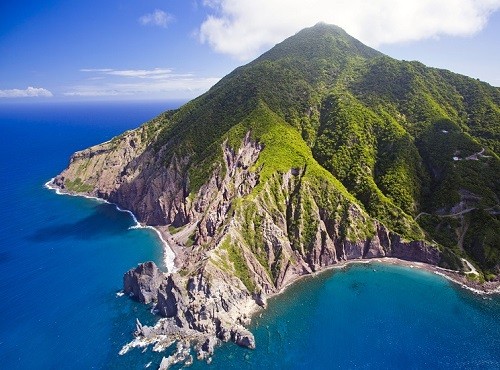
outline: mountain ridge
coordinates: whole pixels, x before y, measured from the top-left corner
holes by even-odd
[[[265,296],[275,294],[296,278],[351,260],[387,257],[423,262],[458,271],[456,278],[471,284],[490,280],[489,286],[497,287],[500,270],[499,178],[500,108],[500,89],[450,72],[426,67],[418,62],[398,61],[360,43],[338,27],[318,24],[283,41],[254,61],[236,69],[201,96],[174,111],[168,111],[149,122],[110,141],[73,154],[68,168],[55,178],[54,185],[67,192],[97,196],[132,211],[142,223],[161,228],[177,243],[179,272],[172,277],[149,274],[160,281],[153,284],[158,311],[167,316],[168,326],[214,335],[219,339],[252,345],[251,335],[240,326],[248,322],[250,312],[265,304]],[[472,273],[462,259],[470,260],[480,272]],[[138,330],[138,338],[145,338],[144,330]],[[154,339],[164,330],[156,327]]]

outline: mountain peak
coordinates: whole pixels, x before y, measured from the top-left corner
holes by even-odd
[[[340,58],[344,59],[353,57],[370,58],[382,56],[381,52],[371,48],[348,34],[345,30],[338,26],[321,22],[311,27],[302,30],[280,43],[256,60],[266,59],[271,60],[279,59],[285,57],[303,58],[309,60],[319,58],[323,59]]]
[[[339,26],[321,21],[317,23],[314,26],[303,29],[297,33],[310,31],[315,32],[335,33],[344,35],[348,35],[348,34],[344,29]]]

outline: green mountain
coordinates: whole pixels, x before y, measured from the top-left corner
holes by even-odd
[[[474,79],[443,70],[427,67],[421,63],[396,60],[364,45],[336,26],[319,24],[302,31],[282,42],[252,62],[235,70],[204,94],[176,110],[166,112],[135,130],[127,132],[106,143],[75,153],[68,168],[53,181],[64,191],[88,194],[104,198],[134,212],[140,221],[160,228],[174,240],[181,275],[188,278],[201,273],[229,277],[233,285],[250,294],[261,291],[273,293],[300,276],[346,260],[389,256],[437,265],[454,270],[469,270],[461,258],[471,261],[480,274],[468,274],[469,278],[478,280],[498,278],[500,271],[500,157],[500,89]]]
[[[282,208],[287,236],[293,249],[305,254],[317,240],[317,207],[339,218],[343,236],[352,241],[371,238],[376,230],[371,223],[376,221],[406,240],[424,240],[444,254],[438,263],[455,270],[463,267],[457,256],[469,258],[486,274],[498,274],[500,270],[500,224],[498,220],[500,180],[500,89],[479,81],[444,70],[427,67],[418,62],[398,61],[364,45],[337,27],[319,23],[284,41],[254,61],[233,71],[208,92],[177,110],[166,112],[141,128],[142,144],[154,150],[154,159],[163,163],[165,170],[175,164],[183,195],[179,209],[167,209],[154,199],[149,199],[150,207],[128,201],[129,184],[97,194],[130,208],[145,222],[154,225],[170,225],[179,228],[194,221],[188,207],[218,170],[221,178],[228,169],[224,162],[224,151],[238,152],[246,135],[263,148],[249,170],[257,184],[243,196],[236,196],[221,226],[237,213],[244,211],[239,244],[245,244],[256,256],[263,241],[255,222],[262,218],[255,199],[268,203],[269,216]],[[94,178],[85,175],[66,180],[66,189],[100,192]],[[291,170],[297,171],[294,193],[280,194],[284,183],[279,178]],[[358,206],[361,219],[352,222],[341,207]],[[190,237],[195,244],[204,239],[195,230]],[[263,263],[264,267],[273,276],[273,268]],[[167,186],[171,192],[179,188]]]
[[[283,42],[253,62],[236,70],[220,82],[207,94],[192,102],[178,112],[170,125],[161,132],[159,144],[169,147],[171,154],[180,149],[192,155],[190,192],[195,192],[210,176],[209,162],[217,161],[220,145],[226,136],[235,149],[246,132],[251,132],[254,138],[263,142],[261,130],[269,131],[283,123],[293,128],[301,137],[287,143],[297,151],[305,143],[313,153],[300,153],[297,163],[280,147],[269,151],[269,174],[287,170],[290,165],[304,166],[311,158],[334,176],[369,214],[406,238],[434,240],[443,247],[457,255],[469,256],[485,271],[498,273],[500,257],[500,230],[498,222],[499,166],[498,155],[500,148],[500,90],[475,80],[446,71],[426,67],[418,62],[397,61],[365,46],[336,27],[318,24]],[[442,261],[451,267],[459,268],[453,261]]]
[[[500,89],[452,72],[427,67],[418,62],[398,61],[360,43],[338,27],[319,24],[283,41],[254,61],[233,71],[207,92],[178,109],[164,113],[136,129],[73,155],[68,167],[52,183],[64,192],[98,196],[132,211],[142,223],[158,228],[176,253],[177,273],[162,274],[153,263],[145,263],[124,275],[124,292],[145,303],[154,302],[157,312],[165,317],[153,327],[137,326],[136,339],[120,351],[155,342],[166,347],[176,340],[194,340],[201,359],[212,354],[216,338],[252,348],[256,345],[252,335],[244,326],[258,306],[266,306],[266,297],[279,292],[297,278],[349,260],[390,257],[441,266],[441,271],[463,282],[498,288],[500,269]]]

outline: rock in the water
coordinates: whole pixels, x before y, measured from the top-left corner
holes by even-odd
[[[124,276],[123,280],[124,288],[124,292],[133,298],[143,303],[149,303],[156,300],[158,293],[158,289],[164,278],[163,273],[158,268],[155,263],[150,261],[141,264],[134,269],[129,270]]]
[[[253,296],[254,299],[257,304],[263,308],[266,308],[267,306],[267,299],[266,294],[262,291],[258,292],[260,293],[255,293]]]
[[[136,329],[135,334],[136,336],[140,336],[142,335],[143,327],[138,318],[136,318]]]
[[[166,370],[170,367],[171,363],[171,362],[168,357],[163,357],[158,369],[159,370]]]
[[[204,342],[201,348],[203,351],[210,355],[211,355],[214,353],[214,349],[217,344],[217,339],[214,337],[210,337]]]
[[[147,326],[143,326],[137,318],[136,319],[136,330],[134,333],[135,337],[141,337],[148,338],[155,334],[151,327]]]
[[[242,327],[234,329],[233,328],[234,342],[240,346],[245,347],[251,349],[255,349],[255,341],[254,337],[252,333],[246,329]]]

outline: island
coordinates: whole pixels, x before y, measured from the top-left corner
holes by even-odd
[[[141,225],[153,227],[162,235],[167,251],[173,250],[176,260],[166,259],[170,271],[162,271],[152,262],[145,262],[124,274],[124,293],[151,306],[161,318],[153,328],[137,322],[135,339],[123,347],[121,354],[136,346],[154,345],[156,349],[166,348],[177,342],[177,353],[161,362],[162,369],[177,361],[190,362],[189,347],[194,344],[199,358],[209,360],[219,341],[229,341],[253,349],[257,344],[247,327],[254,313],[265,308],[267,300],[301,277],[355,262],[377,260],[429,269],[479,292],[497,292],[500,285],[500,156],[500,89],[478,80],[411,61],[399,61],[366,46],[336,26],[321,23],[295,34],[248,64],[234,70],[203,95],[109,141],[75,153],[66,169],[49,183],[60,192],[101,198],[133,213]]]

